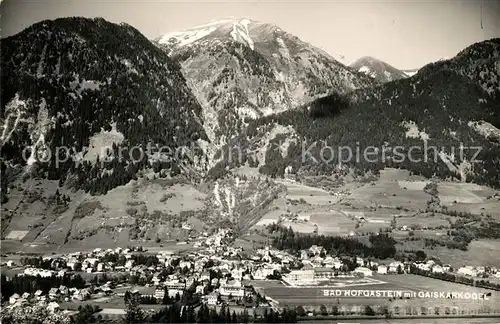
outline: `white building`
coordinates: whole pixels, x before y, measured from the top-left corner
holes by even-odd
[[[457,273],[462,275],[469,276],[476,276],[478,272],[477,271],[474,267],[470,266],[466,266],[458,269]]]
[[[125,267],[125,268],[130,269],[133,267],[135,261],[131,259],[130,258],[127,262],[126,260]]]
[[[32,268],[28,268],[24,270],[24,275],[31,276],[36,276],[40,275],[43,278],[52,277],[54,274],[54,272],[50,270],[40,269]]]
[[[404,268],[404,264],[402,262],[396,261],[394,262],[392,262],[389,264],[388,273],[398,273],[399,268],[400,269],[403,270]]]
[[[253,274],[253,278],[256,280],[262,280],[266,279],[268,275],[272,275],[274,273],[274,269],[265,267],[264,267],[256,270]]]
[[[197,284],[195,293],[198,294],[202,295],[205,294],[208,289],[208,287],[204,284],[200,284],[202,285],[198,285]]]
[[[185,266],[187,269],[191,269],[192,265],[193,264],[189,261],[181,261],[179,264],[179,268],[183,269]]]
[[[309,248],[309,252],[313,254],[314,255],[318,255],[327,251],[321,246],[313,245]]]
[[[9,304],[13,305],[13,303],[14,305],[19,298],[20,300],[20,296],[16,293],[12,295],[9,299]]]
[[[368,276],[372,276],[373,275],[373,271],[365,267],[357,267],[353,272],[353,273],[357,274],[355,273],[361,274],[366,277]]]
[[[47,307],[48,310],[53,313],[59,310],[59,306],[60,307],[58,303],[54,302],[50,302]]]
[[[224,296],[228,296],[239,297],[241,298],[245,296],[245,291],[240,281],[236,280],[228,282],[220,287],[220,295]]]
[[[286,280],[298,284],[307,284],[312,283],[314,282],[315,272],[312,268],[311,270],[293,270],[285,276]]]
[[[432,268],[432,272],[435,273],[444,273],[444,268],[442,266],[438,265],[434,265]]]
[[[217,293],[213,293],[208,296],[208,300],[207,301],[209,305],[216,305],[218,300],[218,295]]]
[[[155,292],[154,297],[157,299],[163,299],[165,295],[165,290],[163,289],[156,289]]]
[[[380,274],[387,274],[388,272],[388,267],[385,265],[378,265],[377,269],[377,273]]]

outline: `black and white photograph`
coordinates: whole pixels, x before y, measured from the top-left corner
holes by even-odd
[[[0,217],[0,323],[5,324],[172,323],[424,324],[500,324],[500,1],[496,0],[198,0],[0,0]]]

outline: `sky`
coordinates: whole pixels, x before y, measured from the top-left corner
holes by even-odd
[[[500,0],[401,1],[358,1],[336,1],[332,0],[312,1],[277,0],[273,1],[202,1],[186,1],[146,0],[142,1],[112,0],[101,1],[93,0],[0,0],[0,36],[5,37],[15,34],[34,23],[43,20],[70,16],[101,17],[116,23],[125,22],[135,27],[147,37],[152,39],[164,34],[197,26],[216,20],[232,17],[249,19],[271,23],[309,43],[321,48],[335,57],[344,56],[347,63],[363,56],[373,56],[401,69],[418,68],[430,62],[451,57],[473,43],[500,36]],[[481,30],[481,4],[483,25]]]

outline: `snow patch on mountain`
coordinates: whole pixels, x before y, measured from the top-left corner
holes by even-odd
[[[406,76],[407,74],[407,77],[411,77],[417,73],[418,73],[418,70],[412,70],[410,71],[403,71]]]
[[[396,68],[385,62],[380,60],[373,57],[365,56],[349,64],[349,68],[350,67],[373,78],[378,81],[384,83],[408,77],[406,73]]]
[[[360,72],[370,76],[374,78],[375,78],[377,74],[376,73],[375,71],[371,71],[369,67],[365,66],[363,66],[357,70],[359,71],[357,72]]]
[[[217,26],[206,26],[206,25],[199,28],[192,30],[188,30],[170,33],[163,36],[158,40],[159,44],[165,44],[172,43],[179,47],[185,46],[194,42],[204,37],[209,35],[217,29]]]
[[[231,33],[230,34],[232,38],[236,41],[243,43],[250,47],[253,51],[254,49],[254,43],[252,39],[249,34],[248,25],[250,24],[250,20],[246,19],[243,19],[238,22],[233,23],[233,29]]]

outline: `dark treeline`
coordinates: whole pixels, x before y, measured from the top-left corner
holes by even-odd
[[[321,246],[325,248],[328,254],[335,255],[347,255],[354,256],[373,257],[381,259],[391,258],[395,256],[396,252],[395,245],[396,241],[386,233],[371,234],[369,238],[371,245],[370,247],[355,239],[335,236],[330,236],[310,234],[295,233],[290,227],[288,228],[275,224],[271,224],[268,228],[271,234],[275,236],[272,243],[275,248],[282,250],[288,250],[294,253],[301,250],[308,249],[313,245]]]
[[[197,311],[192,307],[187,307],[178,304],[168,307],[166,307],[152,316],[150,323],[236,323],[297,323],[297,315],[294,309],[285,309],[281,312],[277,312],[272,309],[268,310],[266,307],[262,316],[250,316],[246,309],[241,313],[232,312],[228,307],[222,306],[218,311],[203,304]]]
[[[63,286],[70,288],[79,288],[77,289],[85,288],[86,283],[79,274],[71,275],[66,274],[62,277],[56,276],[49,277],[33,276],[18,276],[14,277],[10,280],[7,280],[7,276],[1,275],[1,292],[2,298],[8,298],[15,293],[20,295],[26,292],[30,293],[34,293],[38,290],[40,290],[45,294],[47,294],[51,288]]]
[[[320,98],[311,103],[309,110],[309,115],[313,118],[329,117],[333,117],[345,109],[349,109],[350,101],[349,103],[349,98],[344,95],[336,93]]]
[[[186,302],[183,298],[149,316],[148,317],[140,307],[141,295],[128,293],[125,297],[126,311],[125,322],[128,323],[250,323],[293,323],[297,322],[297,315],[295,309],[285,309],[281,312],[265,309],[262,315],[249,314],[246,308],[241,313],[231,312],[230,308],[224,305],[220,307],[218,311],[214,308],[209,307],[205,304],[200,304],[199,301],[194,303]]]

